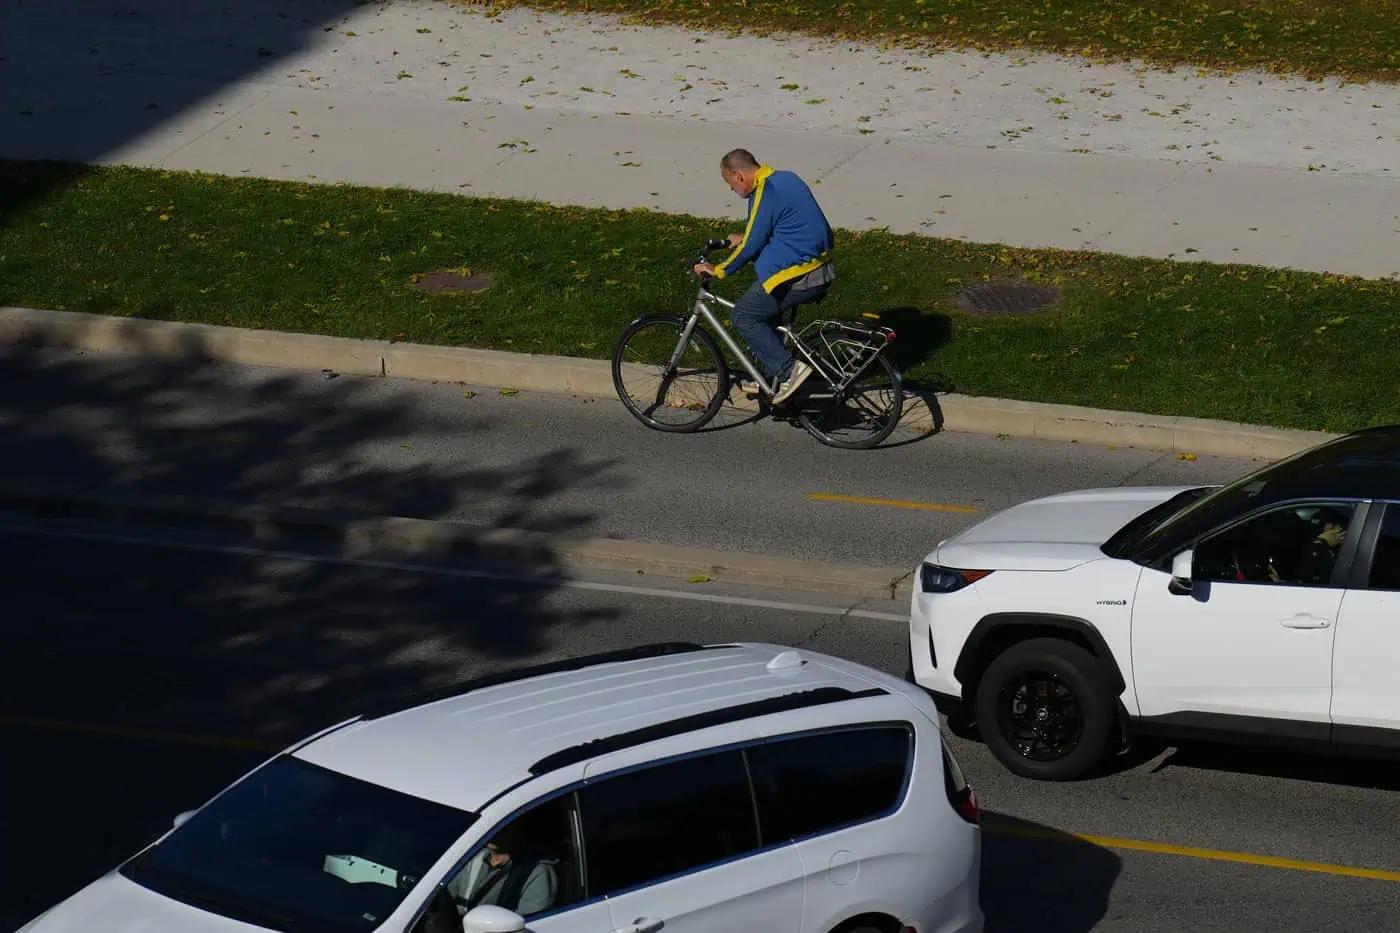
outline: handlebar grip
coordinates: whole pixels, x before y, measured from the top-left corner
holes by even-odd
[[[707,252],[711,251],[715,251],[728,248],[729,244],[727,240],[711,239],[707,241],[705,248]]]

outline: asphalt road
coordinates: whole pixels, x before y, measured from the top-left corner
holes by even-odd
[[[1090,486],[1221,483],[1256,465],[1207,456],[1191,462],[1171,453],[968,434],[896,435],[890,447],[863,453],[825,448],[793,424],[725,417],[720,428],[689,436],[652,433],[630,418],[618,402],[348,376],[332,378],[277,369],[166,362],[23,348],[0,348],[0,481],[28,477],[112,489],[195,494],[255,503],[323,505],[393,515],[640,540],[910,569],[942,538],[986,513],[1032,497]]]
[[[761,640],[803,645],[899,673],[904,666],[903,623],[889,602],[854,607],[802,595],[693,586],[667,591],[636,575],[541,576],[525,582],[488,568],[346,562],[328,555],[261,552],[244,542],[152,531],[0,517],[0,761],[0,860],[5,865],[0,930],[10,930],[112,866],[271,750],[372,703],[394,700],[485,670],[663,639]],[[980,746],[954,739],[953,746],[988,812],[982,901],[992,929],[1006,931],[1153,930],[1394,930],[1400,913],[1400,883],[1349,876],[1356,869],[1400,870],[1400,782],[1393,766],[1192,746],[1124,762],[1110,775],[1066,785],[1037,784],[1006,775]],[[1257,865],[1261,855],[1325,863],[1340,874]],[[1059,838],[1026,838],[1025,832],[1091,834],[1095,843]],[[1193,855],[1165,854],[1162,843],[1213,850]],[[1220,853],[1244,853],[1252,862],[1219,861]]]

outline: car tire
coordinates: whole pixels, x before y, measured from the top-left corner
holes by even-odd
[[[1066,781],[1084,776],[1107,756],[1116,725],[1115,696],[1106,666],[1082,647],[1062,639],[1038,638],[1017,643],[995,658],[985,671],[975,693],[975,715],[979,732],[990,751],[1014,774],[1039,780]]]

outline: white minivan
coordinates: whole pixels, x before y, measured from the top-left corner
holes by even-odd
[[[307,933],[433,933],[525,931],[583,933],[758,931],[765,933],[952,933],[983,928],[978,899],[980,844],[976,800],[943,742],[933,702],[915,686],[852,662],[776,646],[667,643],[564,661],[457,685],[448,696],[396,712],[358,717],[318,734],[268,761],[193,813],[143,852],[34,921],[24,933],[169,930],[190,933],[268,929]]]

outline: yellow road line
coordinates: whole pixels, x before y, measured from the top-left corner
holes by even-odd
[[[925,502],[843,495],[839,494],[809,492],[804,495],[809,501],[843,503],[928,511],[936,511],[963,514],[975,514],[981,512],[980,508],[947,503]]]
[[[42,731],[82,734],[189,745],[265,752],[278,751],[282,746],[267,742],[241,738],[212,736],[92,723],[71,722],[23,716],[0,716],[0,727],[21,728]]]
[[[1125,838],[1072,833],[1049,830],[1042,831],[993,824],[984,828],[989,834],[1060,841],[1088,843],[1104,848],[1143,852],[1298,871],[1393,882],[1400,882],[1400,871],[1354,867],[1280,857],[1145,841]]]

